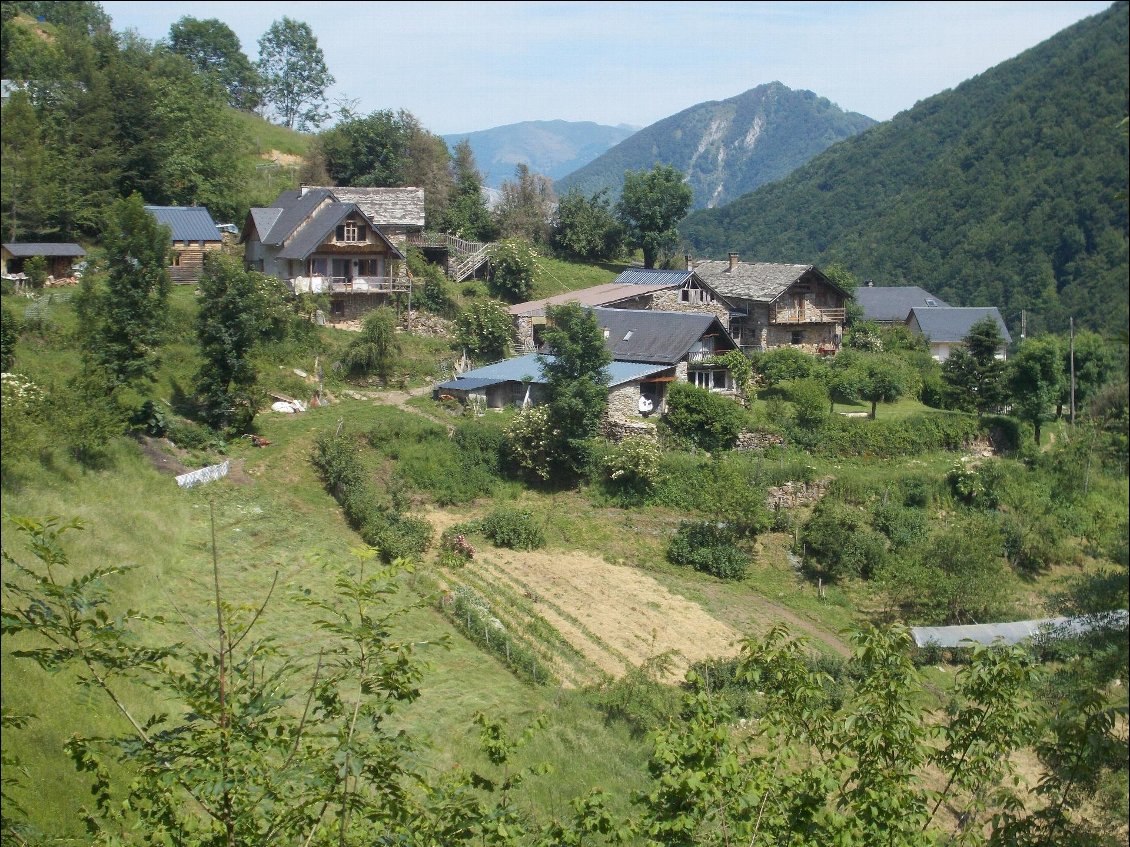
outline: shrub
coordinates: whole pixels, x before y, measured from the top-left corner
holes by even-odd
[[[794,407],[794,418],[796,427],[803,432],[810,433],[823,427],[828,417],[829,396],[826,384],[814,379],[797,379],[782,385]],[[800,433],[794,432],[794,438]]]
[[[815,509],[812,517],[804,528],[803,538],[807,553],[830,578],[837,579],[852,577],[870,577],[879,570],[885,558],[884,538],[869,527],[863,513],[855,508],[831,502],[826,498]]]
[[[396,320],[392,310],[387,307],[381,307],[370,312],[365,316],[361,332],[349,345],[344,355],[344,363],[351,372],[362,374],[376,374],[383,383],[387,381],[400,350],[400,344],[395,335]]]
[[[749,556],[737,546],[735,535],[729,527],[712,522],[682,522],[667,549],[667,557],[672,563],[692,567],[696,570],[711,574],[721,579],[734,580],[745,578]]]
[[[491,274],[489,282],[490,291],[493,295],[512,303],[516,303],[528,300],[533,288],[536,253],[529,244],[519,239],[505,239],[494,246],[491,255]]]
[[[475,301],[456,318],[456,339],[458,344],[466,349],[474,358],[486,361],[497,361],[507,356],[514,342],[514,334],[513,321],[503,305],[493,300]]]
[[[628,437],[612,448],[602,461],[605,481],[608,487],[620,494],[641,498],[653,489],[659,477],[662,453],[653,439],[642,436]]]
[[[762,384],[768,387],[776,386],[784,382],[809,379],[819,372],[821,363],[812,355],[790,347],[781,347],[767,352],[758,357],[754,367]]]
[[[417,247],[409,245],[406,252],[408,269],[413,277],[413,292],[414,302],[418,307],[446,317],[451,317],[456,309],[445,274],[438,266],[428,261]]]
[[[686,383],[675,383],[670,388],[667,398],[667,411],[663,418],[663,426],[678,440],[708,451],[731,449],[749,420],[746,411],[733,400]]]
[[[895,504],[877,505],[872,516],[872,525],[889,540],[893,548],[905,548],[924,540],[927,534],[927,524],[925,514],[919,509]]]
[[[473,547],[467,540],[462,527],[450,527],[441,534],[439,545],[439,560],[442,565],[449,567],[461,566],[474,559],[475,551]]]
[[[529,550],[538,549],[545,546],[546,540],[541,528],[536,525],[531,512],[512,508],[501,508],[493,511],[479,521],[479,528],[483,535],[496,546],[519,550]]]

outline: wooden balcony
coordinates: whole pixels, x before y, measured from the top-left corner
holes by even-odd
[[[775,306],[771,309],[770,318],[770,324],[786,324],[843,323],[845,319],[845,308],[820,308],[807,306],[800,308],[779,307]]]
[[[380,277],[368,276],[349,279],[344,277],[328,277],[328,290],[332,293],[357,293],[361,294],[384,293],[396,293],[409,292],[411,288],[411,282],[408,278],[390,277]]]

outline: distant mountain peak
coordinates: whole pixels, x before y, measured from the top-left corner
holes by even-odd
[[[526,121],[477,131],[444,135],[444,139],[452,148],[464,138],[469,141],[486,186],[498,188],[504,180],[513,178],[516,166],[524,162],[534,172],[556,179],[581,167],[635,132],[634,128],[622,126],[612,127],[588,121],[569,121],[555,119]]]
[[[647,170],[657,163],[670,164],[685,174],[693,191],[695,208],[719,206],[768,182],[777,181],[831,145],[867,129],[876,122],[867,117],[848,112],[810,91],[794,91],[777,80],[759,85],[725,100],[702,102],[640,130],[588,164],[557,182],[559,194],[575,187],[588,195],[604,188],[618,195],[625,170]]]

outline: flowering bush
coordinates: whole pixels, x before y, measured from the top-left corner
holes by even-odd
[[[614,447],[604,459],[603,464],[606,479],[612,487],[623,493],[629,493],[643,496],[653,488],[659,477],[661,456],[661,451],[653,439],[641,436],[634,436],[625,439]]]
[[[519,302],[529,299],[533,289],[533,279],[537,254],[529,244],[518,239],[506,239],[496,244],[492,250],[491,257],[492,268],[489,287],[492,294],[513,303]]]
[[[507,430],[511,459],[522,472],[547,482],[551,474],[551,469],[558,457],[558,446],[560,442],[560,430],[550,425],[549,406],[537,406],[518,412]]]
[[[440,564],[449,567],[460,566],[473,559],[475,554],[473,546],[468,542],[464,533],[457,527],[453,527],[442,533],[440,541]]]

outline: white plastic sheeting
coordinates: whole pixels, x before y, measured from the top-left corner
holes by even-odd
[[[189,488],[196,485],[214,481],[228,475],[230,468],[230,460],[225,460],[222,464],[210,466],[177,476],[176,481],[180,488]]]
[[[1055,638],[1080,635],[1093,629],[1127,625],[1128,613],[1123,610],[1100,615],[1072,618],[1062,617],[989,624],[936,627],[912,627],[911,631],[917,646],[922,647],[931,644],[946,648],[963,646],[963,642],[969,642],[990,645],[995,643],[1014,644],[1033,637]]]

